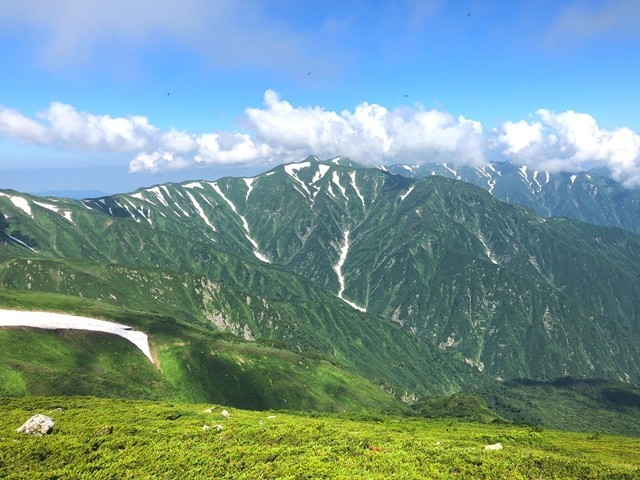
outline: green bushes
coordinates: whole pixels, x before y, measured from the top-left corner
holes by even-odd
[[[78,397],[28,397],[24,398],[0,398],[3,414],[0,418],[0,478],[24,479],[53,478],[134,478],[138,479],[167,478],[230,478],[237,479],[280,478],[365,478],[370,479],[454,478],[521,479],[538,478],[635,479],[640,473],[640,439],[602,435],[590,441],[583,434],[548,431],[538,432],[518,427],[378,415],[369,419],[364,416],[287,414],[280,412],[246,411],[215,405],[169,403]],[[50,414],[57,423],[50,436],[36,438],[17,433],[15,429],[34,413]],[[495,452],[484,451],[484,445],[501,441],[505,449]],[[228,418],[220,414],[225,408],[231,413]]]

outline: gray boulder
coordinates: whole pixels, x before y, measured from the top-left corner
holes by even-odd
[[[54,420],[47,416],[40,414],[36,414],[28,420],[20,427],[17,430],[18,433],[24,433],[32,435],[40,436],[45,435],[51,433],[55,424]]]

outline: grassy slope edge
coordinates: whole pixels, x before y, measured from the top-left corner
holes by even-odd
[[[0,419],[0,476],[17,480],[39,478],[115,478],[129,473],[140,479],[163,478],[366,478],[370,479],[459,478],[524,479],[536,478],[637,479],[640,474],[640,439],[604,435],[597,438],[581,433],[540,431],[519,427],[384,416],[349,416],[294,414],[282,412],[256,412],[227,408],[230,416],[222,416],[223,406],[69,397],[0,399],[3,415]],[[31,437],[16,432],[17,427],[34,413],[50,414],[56,422],[53,433],[45,437]],[[504,448],[499,451],[486,451],[484,446],[500,442]]]
[[[5,308],[44,309],[51,311],[71,312],[120,322],[137,327],[149,334],[152,349],[160,364],[159,371],[128,341],[111,335],[76,331],[48,331],[18,328],[0,329],[0,395],[74,394],[117,397],[219,402],[250,409],[284,408],[314,411],[404,412],[409,409],[377,385],[353,371],[320,358],[305,356],[253,342],[246,342],[228,333],[217,333],[183,324],[165,316],[124,310],[99,302],[60,295],[25,293],[0,289],[0,306]]]

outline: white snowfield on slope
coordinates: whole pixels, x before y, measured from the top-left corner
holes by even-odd
[[[22,311],[0,309],[0,327],[26,327],[46,329],[71,329],[103,332],[118,335],[132,342],[153,363],[147,336],[145,333],[138,331],[133,331],[130,326],[102,320],[65,314],[46,312]]]

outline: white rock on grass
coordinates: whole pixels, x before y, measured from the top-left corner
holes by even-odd
[[[498,443],[490,445],[487,445],[483,448],[486,450],[499,450],[503,449],[503,445],[499,442]]]
[[[36,414],[28,420],[20,427],[17,430],[18,433],[23,433],[32,435],[39,436],[45,435],[51,433],[55,424],[54,420],[50,417],[40,414]]]
[[[225,417],[225,418],[229,418],[231,417],[230,413],[226,410],[222,410],[221,415]]]

